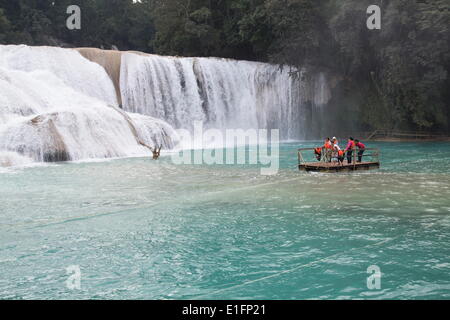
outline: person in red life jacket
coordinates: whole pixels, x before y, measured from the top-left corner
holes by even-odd
[[[354,152],[355,146],[356,146],[353,138],[351,136],[348,141],[347,147],[346,147],[345,151],[347,154],[347,160],[348,164],[351,164],[352,162],[353,150]]]
[[[322,158],[327,162],[331,162],[332,153],[332,149],[333,149],[331,141],[329,137],[327,138],[326,139],[324,145],[322,149]]]
[[[365,145],[358,140],[355,140],[355,145],[358,149],[358,163],[360,163],[362,162],[362,158],[365,151]]]

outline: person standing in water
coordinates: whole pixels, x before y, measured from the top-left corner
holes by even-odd
[[[365,145],[358,140],[355,140],[355,145],[358,149],[358,163],[360,163],[362,162],[362,158],[365,151]]]

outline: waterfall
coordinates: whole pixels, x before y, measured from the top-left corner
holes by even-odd
[[[328,123],[329,115],[327,118],[327,110],[326,106],[328,102],[331,98],[331,90],[328,85],[326,77],[323,73],[319,73],[312,78],[313,85],[311,94],[313,103],[312,104],[312,109],[310,113],[311,117],[309,122],[314,125],[309,126],[310,137],[326,137],[330,135],[329,127],[324,124]]]
[[[26,158],[36,162],[51,161],[60,161],[145,155],[151,153],[138,142],[142,141],[149,145],[161,143],[168,149],[173,147],[176,141],[176,134],[171,126],[163,121],[146,116],[129,114],[140,136],[137,138],[124,115],[114,110],[118,105],[113,83],[103,67],[84,58],[77,51],[48,47],[0,46],[0,157],[3,166],[8,165],[22,164]]]
[[[305,139],[330,98],[328,84],[325,76],[321,74],[308,81],[290,75],[289,68],[264,63],[214,58],[192,58],[166,57],[135,52],[106,51],[92,48],[66,49],[50,47],[8,46],[0,45],[0,166],[37,162],[74,160],[149,155],[148,145],[163,144],[165,150],[177,147],[178,136],[174,128],[191,130],[195,121],[201,121],[205,128],[226,129],[279,129],[281,139]]]
[[[152,55],[139,55],[125,52],[122,57],[120,81],[121,97],[124,110],[144,114],[163,119],[175,127],[189,129],[195,121],[202,121],[206,127],[225,129],[239,128],[246,129],[252,128],[279,129],[281,139],[300,139],[304,136],[302,110],[307,98],[305,84],[298,79],[289,75],[288,68],[281,69],[277,66],[263,63],[213,58],[189,58],[167,57]]]

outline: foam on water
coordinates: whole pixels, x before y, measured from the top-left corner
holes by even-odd
[[[25,157],[17,153],[13,152],[0,152],[0,167],[11,167],[27,165],[33,162],[34,161],[30,158]]]

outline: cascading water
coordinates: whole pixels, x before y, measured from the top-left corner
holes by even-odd
[[[138,135],[130,128],[129,119],[115,109],[118,105],[113,84],[104,69],[99,65],[89,61],[73,50],[45,47],[9,46],[0,46],[0,157],[2,165],[23,164],[23,156],[37,162],[74,160],[131,156],[149,153],[138,141],[143,141],[150,146],[160,142],[167,148],[173,147],[176,134],[169,125],[160,120],[138,115],[130,115]]]
[[[131,53],[124,53],[122,58],[120,84],[122,101],[124,110],[149,115],[163,119],[178,128],[190,129],[194,121],[202,121],[206,127],[222,129],[239,128],[246,129],[250,128],[279,129],[281,139],[300,139],[304,137],[303,124],[307,120],[302,112],[304,103],[310,99],[305,83],[290,75],[287,68],[281,69],[277,66],[263,63],[212,58],[188,58],[164,57],[153,55],[139,55]]]
[[[327,123],[328,117],[327,112],[329,112],[326,107],[327,103],[331,98],[331,93],[325,75],[322,73],[317,74],[313,80],[312,95],[313,99],[311,108],[309,121],[310,125],[308,129],[311,137],[325,137],[330,134],[329,127],[322,124]]]
[[[167,57],[129,52],[107,51],[89,48],[75,50],[48,47],[0,46],[0,165],[12,165],[16,163],[73,160],[132,156],[149,154],[146,145],[163,144],[165,150],[176,146],[178,138],[174,128],[191,130],[195,121],[201,121],[206,128],[227,129],[280,129],[280,139],[303,139],[311,128],[310,123],[314,120],[310,112],[320,113],[311,109],[322,109],[329,98],[329,91],[325,77],[321,74],[313,80],[311,85],[290,75],[287,68],[281,69],[277,66],[263,63],[213,58],[187,58]]]

